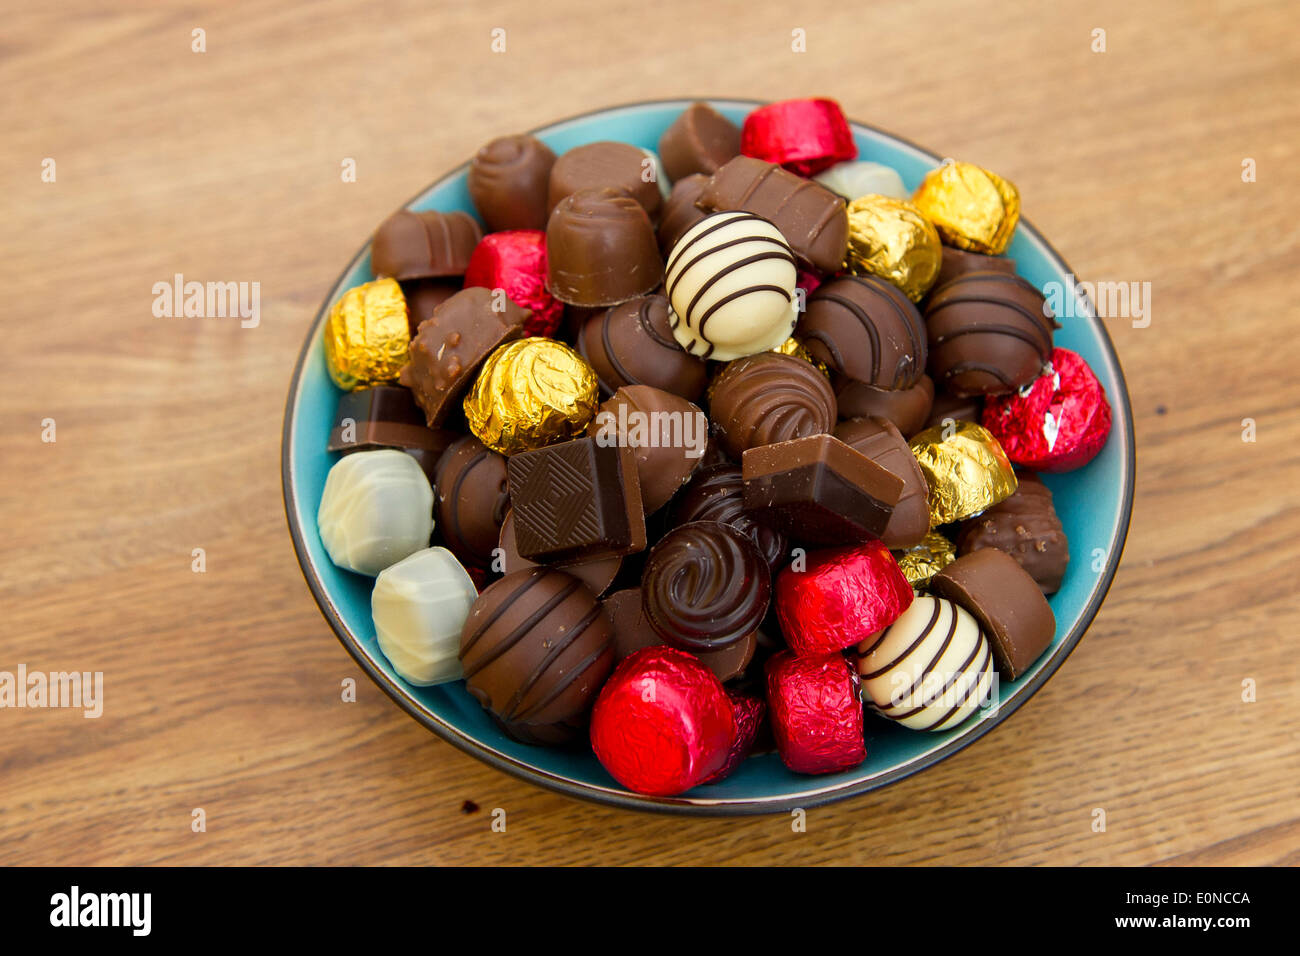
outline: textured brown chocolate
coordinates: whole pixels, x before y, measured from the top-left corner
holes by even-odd
[[[555,566],[578,578],[594,594],[599,596],[610,588],[623,566],[623,558],[619,556],[608,556],[589,561]],[[512,512],[507,512],[500,529],[499,545],[500,549],[499,560],[494,569],[506,574],[536,566],[537,563],[522,557],[519,553],[515,537]]]
[[[903,481],[883,467],[831,435],[818,435],[748,449],[742,460],[745,507],[759,520],[776,528],[794,540],[823,545],[846,544],[880,537],[888,525],[893,509],[903,491]]]
[[[657,217],[663,200],[658,184],[653,177],[647,181],[648,170],[653,171],[653,162],[645,151],[626,143],[603,141],[576,147],[562,154],[551,169],[548,191],[548,208],[553,212],[563,199],[581,190],[608,188],[619,190],[636,200],[652,219]]]
[[[490,289],[472,286],[457,293],[437,307],[421,327],[410,345],[410,359],[399,375],[399,382],[412,390],[416,401],[424,411],[430,428],[441,424],[456,401],[470,384],[478,368],[491,352],[501,344],[522,337],[524,321],[532,314],[503,296],[499,302]]]
[[[1034,286],[1017,276],[999,272],[974,272],[958,277],[930,296],[926,312],[929,352],[929,372],[939,388],[959,396],[1006,394],[1015,391],[1038,376],[1051,353],[1054,324],[1043,297]]]
[[[486,570],[491,564],[509,502],[505,458],[485,446],[474,436],[464,436],[450,446],[439,461],[435,476],[435,532],[463,564]]]
[[[834,394],[825,376],[808,361],[769,351],[728,363],[713,385],[709,402],[711,415],[723,449],[737,461],[745,450],[756,446],[829,432],[835,423],[837,410]]]
[[[708,177],[701,174],[695,174],[676,181],[663,209],[657,232],[657,237],[661,253],[666,257],[679,238],[694,225],[708,214],[695,204],[708,182]]]
[[[1055,619],[1050,606],[1036,582],[1008,553],[987,547],[960,557],[930,578],[928,587],[930,591],[963,607],[974,616],[988,638],[1001,676],[1009,680],[1018,679],[1037,660],[1052,642],[1055,631]]]
[[[833,432],[834,436],[883,467],[903,481],[903,491],[894,506],[888,524],[879,539],[891,550],[903,550],[919,544],[930,529],[928,499],[928,485],[917,460],[900,431],[894,424],[883,418],[861,418],[841,422]]]
[[[643,506],[632,449],[603,445],[587,436],[511,456],[508,462],[509,490],[514,519],[516,545],[521,556],[540,563],[583,561],[644,550],[647,543]]]
[[[891,283],[872,276],[844,276],[822,283],[808,299],[795,333],[811,355],[837,373],[866,384],[885,389],[905,389],[914,386],[926,369],[927,353],[926,328],[920,314],[904,293]]]
[[[806,265],[820,272],[836,272],[842,267],[847,249],[848,225],[845,200],[819,184],[791,173],[774,164],[745,156],[737,156],[721,167],[711,178],[699,200],[699,205],[709,211],[742,210],[756,214],[772,222],[787,240],[798,259]]]
[[[708,440],[708,421],[703,411],[693,404],[671,393],[644,385],[621,387],[600,406],[588,429],[588,435],[631,448],[636,465],[644,510],[648,515],[662,507],[690,477],[699,464]]]
[[[659,285],[663,277],[663,262],[651,222],[642,206],[624,192],[604,188],[581,190],[565,197],[554,210],[547,225],[548,289],[556,298],[571,305],[586,307],[609,306],[645,295]]]
[[[666,174],[674,182],[693,174],[711,175],[740,152],[740,129],[705,102],[694,102],[671,124],[658,141],[658,152]]]
[[[371,250],[371,264],[374,275],[402,280],[432,277],[462,276],[465,272],[471,253],[482,237],[482,230],[472,216],[460,211],[446,213],[430,210],[416,212],[400,210],[381,223],[374,235]]]
[[[616,662],[643,648],[665,644],[663,638],[654,630],[644,612],[641,588],[628,588],[612,594],[601,603],[614,631],[614,648]],[[719,650],[698,652],[696,656],[722,681],[732,680],[742,674],[752,659],[757,645],[756,634],[752,634]]]
[[[596,598],[573,576],[555,569],[533,568],[510,574],[484,589],[471,608],[462,630],[460,654],[468,689],[479,703],[506,723],[545,726],[573,720],[588,710],[613,665],[612,629]]]
[[[668,299],[658,294],[635,299],[596,313],[582,325],[577,338],[577,349],[594,369],[603,392],[609,394],[626,385],[648,385],[696,402],[704,392],[708,368],[703,360],[686,352],[674,339],[670,327]]]
[[[949,281],[971,272],[994,271],[1009,274],[1015,274],[1015,261],[1002,256],[989,256],[944,245],[942,249],[942,255],[940,269],[929,291],[931,295]]]
[[[550,174],[556,158],[551,149],[535,137],[526,133],[495,138],[479,150],[471,162],[467,178],[468,190],[475,207],[490,232],[520,229],[544,229],[551,209],[548,199]]]
[[[787,538],[780,532],[758,521],[744,508],[743,480],[741,466],[729,463],[703,464],[674,501],[672,511],[672,524],[684,524],[694,521],[718,521],[733,526],[751,538],[771,570],[775,571],[788,557]]]
[[[401,283],[408,310],[408,322],[412,338],[417,334],[419,325],[431,316],[435,309],[462,289],[461,279],[450,279],[432,278],[409,280]]]
[[[984,402],[978,397],[960,397],[940,392],[935,398],[924,428],[944,425],[949,422],[966,421],[980,422]]]
[[[906,389],[883,389],[865,384],[841,375],[834,376],[832,381],[836,396],[838,413],[841,419],[880,417],[892,422],[905,437],[909,438],[924,428],[935,399],[934,385],[929,376],[923,374],[915,385]]]
[[[1059,589],[1069,562],[1068,541],[1054,507],[1052,493],[1033,472],[1019,471],[1017,475],[1019,481],[1017,490],[1007,499],[978,516],[963,523],[956,543],[959,556],[985,548],[995,548],[1011,555],[1034,579],[1044,593],[1051,594]]]

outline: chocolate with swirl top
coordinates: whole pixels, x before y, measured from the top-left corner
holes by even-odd
[[[460,652],[468,690],[484,707],[508,725],[549,726],[578,717],[588,709],[613,666],[612,627],[597,600],[577,578],[558,570],[537,567],[510,573],[484,590],[472,606],[461,633]]]
[[[473,436],[465,436],[450,445],[439,461],[435,476],[435,509],[438,531],[449,550],[466,565],[482,569],[490,566],[509,504],[506,459],[490,450]]]
[[[477,210],[491,232],[520,229],[545,229],[549,212],[548,189],[550,174],[557,157],[546,145],[532,135],[523,134],[500,137],[493,140],[480,149],[471,162],[467,178],[468,191]]]
[[[444,213],[435,210],[413,211],[402,209],[390,216],[378,228],[373,238],[370,263],[376,276],[386,276],[401,280],[434,277],[460,276],[464,274],[472,251],[482,237],[481,227],[469,214],[459,211]]]
[[[715,651],[747,638],[757,630],[768,610],[771,594],[770,570],[750,538],[734,527],[715,521],[696,521],[674,528],[652,549],[642,577],[643,607],[651,626],[668,643],[692,652]]]
[[[787,539],[781,532],[757,521],[754,516],[745,510],[743,480],[741,467],[730,463],[720,463],[700,469],[684,487],[675,500],[672,510],[673,523],[680,525],[696,521],[716,521],[731,525],[751,538],[771,570],[775,571],[785,560],[788,552]]]
[[[696,403],[704,391],[707,375],[705,361],[689,354],[676,342],[671,331],[668,299],[658,294],[634,299],[603,311],[584,321],[577,338],[578,350],[594,369],[603,392],[608,395],[628,385],[650,385]]]
[[[729,363],[713,384],[710,410],[723,449],[734,459],[740,459],[745,450],[762,445],[829,432],[836,422],[837,408],[834,394],[825,376],[812,363],[779,353],[761,353]]]
[[[916,385],[926,368],[927,354],[926,329],[920,314],[904,293],[891,283],[872,276],[845,276],[825,282],[810,296],[796,333],[812,356],[836,372],[868,385],[888,389],[908,389]]]

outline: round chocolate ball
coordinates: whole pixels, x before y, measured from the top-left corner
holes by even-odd
[[[577,338],[578,350],[594,369],[602,389],[607,395],[627,385],[648,385],[696,402],[704,392],[707,376],[705,361],[689,354],[677,343],[671,332],[668,301],[665,296],[656,294],[631,300],[594,315],[583,324]]]
[[[774,571],[786,559],[789,545],[784,534],[755,520],[744,506],[742,469],[738,466],[727,462],[702,467],[684,487],[675,500],[671,510],[673,523],[679,525],[697,521],[717,521],[730,525],[748,536],[754,543],[770,569]]]
[[[453,443],[441,457],[435,474],[437,528],[450,551],[465,564],[482,570],[490,566],[509,504],[505,458],[489,449],[473,436],[466,436]]]
[[[905,294],[893,284],[873,276],[844,276],[823,282],[809,298],[795,334],[814,358],[834,371],[865,384],[886,389],[907,389],[915,385],[926,369],[927,355],[926,329],[920,314]]]
[[[835,396],[826,377],[810,362],[778,353],[767,352],[730,362],[712,385],[710,410],[722,447],[730,457],[739,461],[745,449],[829,432],[835,423],[837,414]]]

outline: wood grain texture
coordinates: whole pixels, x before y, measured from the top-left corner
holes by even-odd
[[[103,670],[105,716],[58,710],[0,710],[0,864],[172,863],[1298,864],[1300,851],[1296,561],[1300,558],[1297,265],[1300,261],[1300,36],[1289,0],[1000,4],[901,0],[868,4],[626,3],[394,3],[162,4],[107,14],[90,2],[6,3],[0,50],[0,167],[5,198],[0,550],[1,668]],[[1109,323],[1129,381],[1137,424],[1138,496],[1126,555],[1110,597],[1081,646],[1041,692],[997,732],[931,770],[874,794],[813,811],[802,835],[783,817],[686,821],[598,808],[544,792],[489,769],[426,732],[366,681],[324,624],[297,569],[282,512],[279,475],[280,414],[289,376],[311,317],[343,264],[381,218],[489,138],[603,105],[674,95],[837,96],[849,115],[999,171],[1018,184],[1029,216],[1084,278],[1152,282],[1152,324]],[[172,277],[261,282],[262,325],[242,330],[235,320],[153,318],[151,286]],[[357,679],[358,702],[340,702],[340,681]],[[492,28],[506,28],[507,53],[490,52]],[[807,30],[807,53],[790,52],[792,29]],[[191,53],[192,29],[206,29],[207,53]],[[491,809],[507,810],[506,833],[491,832]],[[345,157],[357,160],[358,182],[340,182]],[[1244,678],[1257,680],[1258,702],[1240,701]],[[1091,52],[1093,28],[1107,30],[1107,52]],[[57,182],[41,182],[43,158],[57,160]],[[1257,160],[1258,182],[1241,182],[1245,157]],[[190,831],[194,807],[206,810],[207,832]],[[57,442],[40,441],[44,418],[57,421]],[[191,549],[202,547],[208,571],[191,572]],[[1091,830],[1095,807],[1107,810],[1107,832]],[[1257,442],[1242,442],[1244,418],[1255,419]]]

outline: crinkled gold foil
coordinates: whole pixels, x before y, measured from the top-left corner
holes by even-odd
[[[929,428],[914,436],[909,443],[929,486],[928,501],[932,528],[976,515],[1009,497],[1018,485],[1012,465],[998,441],[989,431],[974,422],[959,421]]]
[[[796,337],[790,337],[780,345],[770,350],[772,351],[798,358],[813,364],[829,379],[831,374],[829,368],[824,363],[817,361],[807,349],[802,341]]]
[[[471,432],[488,447],[507,456],[582,435],[598,408],[598,385],[594,370],[577,352],[560,342],[545,337],[529,337],[500,346],[486,359],[462,404]]]
[[[403,366],[407,363],[410,336],[406,301],[397,280],[386,278],[364,284],[347,291],[332,307],[324,327],[324,347],[327,366],[331,378],[341,388],[348,390],[394,382]]]
[[[942,253],[940,237],[934,225],[910,202],[879,195],[869,195],[853,200],[847,207],[849,236],[846,266],[852,273],[875,275],[897,286],[914,302],[919,302],[934,282],[939,272]]]
[[[954,544],[939,532],[930,531],[919,544],[898,554],[897,558],[898,564],[909,584],[916,590],[925,586],[933,575],[952,563],[956,557]]]
[[[991,255],[1003,254],[1012,239],[1019,217],[1019,194],[1014,185],[986,169],[964,162],[952,162],[943,165],[927,174],[912,200],[922,214],[932,222],[945,242],[961,249]]]

